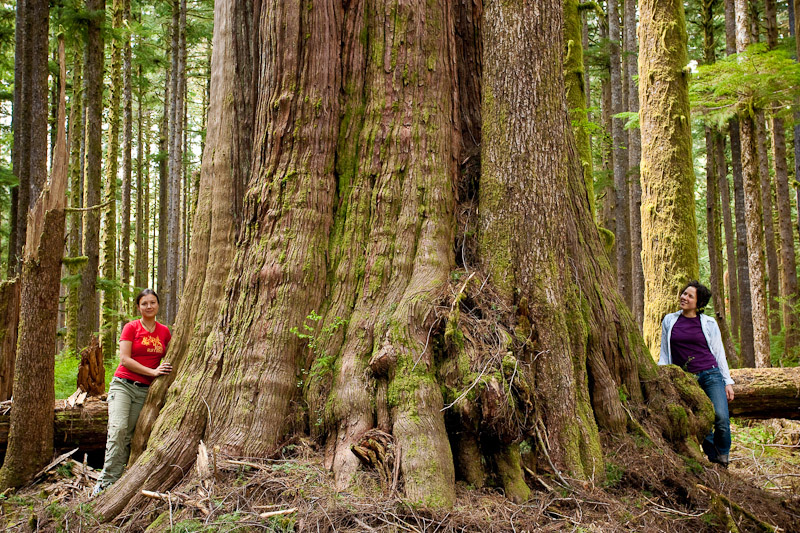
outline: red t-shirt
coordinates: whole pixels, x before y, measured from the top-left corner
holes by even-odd
[[[167,327],[157,322],[153,334],[146,330],[139,319],[126,324],[121,332],[120,341],[132,341],[131,356],[135,361],[149,368],[157,368],[166,352],[168,344],[171,338],[171,333]],[[114,373],[115,377],[125,378],[147,384],[151,383],[153,379],[131,371],[120,364]]]

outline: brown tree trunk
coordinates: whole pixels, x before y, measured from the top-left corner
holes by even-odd
[[[137,147],[136,170],[136,209],[135,232],[134,290],[148,287],[148,277],[147,273],[149,260],[148,246],[149,242],[149,209],[145,212],[145,199],[146,191],[149,187],[148,173],[149,165],[149,129],[145,135],[145,125],[143,105],[144,103],[142,81],[142,66],[137,65]],[[147,127],[149,128],[149,114],[148,113]]]
[[[627,136],[624,130],[624,121],[613,116],[624,111],[622,100],[628,84],[623,83],[621,61],[621,33],[618,0],[608,0],[608,12],[610,48],[610,85],[611,91],[613,172],[615,196],[615,215],[616,223],[615,230],[617,286],[629,308],[632,307],[632,297],[631,278],[632,272],[630,226],[630,201],[627,172],[628,168]]]
[[[120,255],[121,285],[127,291],[131,281],[130,237],[131,233],[131,197],[132,163],[132,74],[132,54],[130,33],[125,32],[123,44],[123,124],[122,155],[123,161],[122,184],[122,205],[120,225]],[[130,0],[123,0],[123,24],[127,27],[131,26],[131,15]],[[127,304],[123,304],[120,311],[125,312]]]
[[[186,42],[185,38],[186,18],[186,0],[174,0],[173,5],[172,28],[172,55],[169,120],[169,131],[167,211],[166,229],[165,286],[159,288],[166,308],[164,314],[166,323],[171,325],[174,321],[177,313],[179,296],[181,225],[181,190],[183,163],[183,130],[184,114]]]
[[[734,389],[735,399],[729,405],[731,416],[756,419],[783,418],[800,420],[800,368],[790,368],[732,369],[731,375],[735,382]]]
[[[28,163],[30,159],[30,136],[31,120],[29,79],[30,75],[29,44],[32,36],[28,13],[29,9],[27,0],[18,0],[16,4],[15,35],[15,80],[13,120],[13,140],[12,169],[18,181],[16,192],[15,215],[14,220],[15,224],[11,227],[15,235],[9,252],[9,278],[20,271],[19,260],[25,240],[27,224],[27,214],[30,203],[30,169]]]
[[[30,215],[20,282],[20,320],[18,344],[14,373],[14,408],[11,415],[8,450],[0,474],[0,488],[17,487],[29,481],[34,474],[51,459],[53,447],[53,435],[51,406],[55,400],[54,386],[55,340],[57,325],[61,264],[65,241],[64,237],[67,172],[65,69],[63,37],[59,42],[60,83],[57,143],[53,159],[53,171],[50,186],[38,199]],[[40,132],[39,136],[31,138],[31,155],[47,151],[47,91],[33,91],[32,116],[44,121],[44,129],[33,125],[32,132]],[[49,19],[49,3],[30,1],[29,6],[35,24],[44,24],[46,35]],[[32,181],[40,182],[40,172],[47,180],[46,158],[31,163]],[[47,66],[47,49],[43,46],[39,53],[31,53],[30,59]],[[47,80],[44,76],[42,84],[46,90]]]
[[[158,193],[158,238],[157,247],[154,239],[153,249],[157,257],[154,277],[157,290],[162,293],[166,290],[166,260],[168,253],[167,224],[169,213],[168,195],[169,191],[169,175],[168,154],[170,146],[169,139],[169,125],[172,71],[168,67],[165,76],[164,103],[160,125],[159,146],[159,170]],[[159,309],[159,319],[163,322],[167,309],[166,305]],[[170,31],[177,31],[174,27]]]
[[[770,367],[770,352],[769,329],[767,303],[765,291],[765,274],[763,253],[764,241],[762,218],[762,208],[755,117],[745,111],[739,115],[739,128],[740,132],[747,242],[753,329],[753,342],[756,367]],[[747,0],[736,0],[736,44],[738,53],[744,52],[750,41],[747,24]]]
[[[789,191],[785,130],[784,119],[773,114],[771,118],[771,128],[773,156],[773,165],[775,176],[776,203],[778,214],[778,227],[780,247],[780,294],[782,302],[782,314],[784,339],[784,354],[790,358],[796,356],[800,340],[800,318],[798,314],[798,289],[793,229],[791,218],[791,202]],[[767,44],[770,49],[774,49],[778,43],[777,12],[775,0],[765,0],[765,19],[767,30]]]
[[[738,294],[738,277],[737,262],[735,252],[736,238],[733,232],[733,225],[731,211],[730,186],[727,175],[727,163],[725,151],[725,136],[721,134],[715,137],[715,148],[716,170],[718,174],[719,193],[723,224],[725,232],[725,244],[727,267],[723,276],[726,282],[728,299],[732,337],[738,341],[740,333],[740,302]]]
[[[763,110],[758,110],[755,117],[757,149],[759,161],[760,192],[762,201],[763,213],[763,227],[766,263],[770,331],[775,335],[780,334],[782,324],[780,308],[778,301],[780,293],[778,258],[775,241],[775,226],[773,216],[773,196],[770,175],[767,143],[766,120]]]
[[[89,400],[84,405],[71,407],[63,400],[57,400],[54,405],[54,409],[49,412],[50,419],[49,426],[52,433],[52,445],[54,453],[58,454],[79,448],[79,453],[104,450],[106,444],[107,426],[108,420],[107,405],[105,401]],[[14,414],[1,414],[0,419],[0,455],[6,454],[8,445],[10,421]]]
[[[20,284],[18,278],[0,282],[0,316],[3,317],[0,323],[0,401],[6,401],[12,397],[13,389],[14,368],[17,345],[20,299]]]
[[[608,230],[605,248],[612,258],[616,258],[615,246],[614,246],[616,230],[616,196],[614,191],[613,174],[613,157],[612,144],[609,140],[612,132],[612,105],[610,75],[610,63],[606,63],[606,76],[601,77],[601,122],[606,135],[599,135],[598,139],[603,166],[604,184],[601,191],[601,207],[598,212],[598,220],[599,226]],[[609,40],[608,22],[607,18],[599,22],[601,39]],[[616,260],[612,260],[612,267],[616,270]]]
[[[157,380],[140,418],[137,442],[150,430],[147,447],[119,482],[95,501],[94,511],[107,519],[140,502],[139,490],[171,487],[192,465],[200,439],[227,454],[261,456],[276,450],[287,434],[307,432],[325,443],[326,459],[341,487],[359,476],[351,447],[370,429],[391,430],[407,500],[429,508],[453,504],[455,472],[450,436],[463,435],[461,425],[447,427],[443,395],[454,396],[438,366],[458,367],[458,349],[432,350],[447,343],[446,321],[436,317],[455,269],[456,190],[464,131],[478,132],[462,123],[465,114],[474,126],[477,109],[461,110],[461,88],[469,101],[477,95],[473,77],[459,81],[459,73],[473,72],[481,65],[458,63],[476,55],[481,45],[463,42],[481,36],[478,21],[457,37],[455,27],[470,24],[454,12],[467,6],[444,1],[329,1],[308,6],[279,1],[263,6],[223,0],[216,2],[210,116],[187,286],[168,357],[176,367],[170,377]],[[558,467],[585,478],[604,471],[594,419],[610,431],[625,431],[628,418],[619,398],[621,387],[638,409],[648,397],[655,426],[667,425],[665,400],[680,402],[680,392],[659,376],[676,380],[675,367],[657,372],[618,293],[589,210],[588,195],[570,131],[562,75],[563,42],[560,0],[549,0],[538,8],[493,4],[483,23],[489,30],[483,56],[483,109],[481,201],[492,207],[481,211],[481,231],[496,253],[482,261],[508,268],[489,285],[504,295],[492,301],[504,310],[514,286],[520,287],[518,319],[498,326],[513,355],[486,348],[465,365],[493,364],[475,408],[483,413],[482,444],[498,446],[486,457],[509,496],[519,499],[528,492],[519,465],[519,439],[530,439],[543,454],[546,446]],[[514,432],[493,433],[507,399],[524,410],[527,425],[505,420]],[[677,438],[708,432],[708,409],[698,418],[688,412]],[[500,186],[512,176],[525,176],[524,197],[502,202],[511,189]],[[506,231],[491,239],[505,215],[520,225],[512,243]],[[465,291],[478,294],[480,284],[473,269],[462,283]],[[551,285],[537,279],[539,264],[546,266]],[[704,397],[699,388],[687,382],[688,397]],[[559,216],[531,217],[530,206]],[[508,396],[506,382],[528,391]],[[552,263],[538,263],[538,253],[552,253]],[[553,287],[558,306],[547,302],[547,287]],[[499,70],[512,52],[514,70]],[[561,413],[565,405],[576,407],[570,419]],[[521,261],[503,261],[513,253]]]
[[[83,242],[83,255],[87,257],[87,263],[82,275],[79,301],[77,345],[80,349],[88,345],[91,334],[99,329],[99,311],[96,287],[96,281],[99,270],[99,251],[101,182],[103,85],[104,40],[101,28],[105,21],[105,0],[86,0],[86,10],[92,14],[87,23],[87,58],[85,67],[86,121],[86,150],[84,205],[88,210],[84,213]]]
[[[628,177],[630,184],[630,228],[632,275],[631,279],[632,311],[634,318],[641,328],[644,317],[644,275],[641,256],[642,248],[641,217],[641,198],[642,194],[640,176],[641,140],[639,128],[631,128],[628,133]],[[628,111],[639,113],[638,71],[638,50],[636,30],[637,0],[625,0],[624,11],[626,77],[625,83],[628,94]]]
[[[645,306],[644,337],[652,356],[657,359],[661,342],[661,320],[666,313],[674,310],[681,286],[698,275],[696,224],[694,216],[694,173],[692,161],[688,82],[683,66],[687,63],[686,31],[682,4],[674,0],[655,7],[654,0],[640,2],[640,16],[643,21],[645,7],[654,19],[652,24],[640,25],[639,35],[640,47],[639,63],[640,79],[640,117],[642,141],[642,255],[645,278]],[[667,44],[668,54],[658,48],[659,39]],[[641,28],[658,32],[651,35]],[[668,240],[662,240],[663,235],[673,236]]]

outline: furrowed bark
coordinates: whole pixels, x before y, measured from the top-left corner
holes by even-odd
[[[625,110],[622,102],[625,89],[621,71],[621,38],[619,4],[618,0],[607,0],[608,11],[610,50],[610,73],[612,122],[613,170],[615,197],[615,216],[616,220],[615,233],[617,285],[629,308],[632,308],[632,298],[631,279],[632,271],[630,229],[630,199],[627,173],[628,169],[627,135],[625,134],[623,120],[613,117]]]
[[[87,57],[85,70],[86,112],[86,153],[84,199],[83,204],[86,208],[100,206],[101,184],[102,132],[104,40],[101,27],[105,20],[105,0],[86,0],[86,10],[92,14],[87,23]],[[82,274],[79,300],[77,344],[79,349],[88,345],[90,335],[98,329],[98,303],[96,285],[99,268],[99,248],[100,214],[99,209],[95,208],[84,212],[83,241],[83,255],[87,257],[87,262]]]
[[[642,183],[642,254],[645,277],[645,306],[644,337],[652,356],[657,359],[661,341],[661,320],[666,313],[674,310],[679,291],[686,282],[698,277],[698,263],[694,206],[694,170],[692,165],[690,119],[688,94],[686,32],[683,5],[675,0],[668,2],[649,0],[640,2],[640,18],[651,17],[654,22],[639,27],[640,115],[642,146],[641,179]],[[661,50],[666,45],[666,53]]]
[[[9,447],[0,474],[0,488],[17,487],[29,481],[34,474],[51,459],[53,447],[53,431],[50,407],[55,399],[54,385],[55,345],[54,341],[57,326],[61,265],[65,241],[64,237],[67,170],[65,91],[66,77],[63,37],[59,42],[60,84],[56,147],[54,151],[52,178],[49,186],[43,190],[29,216],[27,237],[20,281],[20,319],[14,375],[14,405],[9,433]],[[44,122],[44,127],[32,123],[31,132],[39,134],[31,139],[31,156],[47,149],[47,77],[40,80],[41,87],[33,92],[31,117]],[[31,2],[27,5],[31,8],[34,24],[43,24],[47,35],[49,8],[48,2]],[[30,162],[32,181],[47,181],[46,158]],[[37,70],[47,66],[47,48],[43,46],[28,58],[38,63]]]
[[[739,114],[739,127],[741,142],[747,242],[752,312],[755,367],[770,367],[769,329],[767,305],[765,290],[765,274],[763,253],[764,245],[761,194],[755,120],[752,108],[748,104],[745,110]],[[750,44],[747,25],[747,0],[736,0],[736,45],[738,53],[743,53]]]
[[[716,169],[718,176],[718,186],[723,223],[725,234],[725,244],[727,267],[723,276],[726,282],[731,323],[732,337],[738,341],[740,332],[740,313],[738,291],[738,272],[736,267],[737,263],[735,252],[735,237],[733,233],[733,225],[730,207],[730,186],[727,176],[727,162],[725,152],[725,136],[719,133],[715,138],[714,154],[716,161]]]
[[[131,280],[130,240],[131,234],[131,202],[132,158],[132,64],[131,33],[126,31],[124,35],[123,48],[123,125],[122,152],[123,161],[122,180],[122,209],[120,227],[121,238],[120,243],[121,284],[128,293]],[[123,23],[126,28],[130,28],[131,16],[130,0],[123,0]],[[121,309],[123,313],[131,304],[126,302]]]
[[[757,110],[755,118],[757,150],[759,161],[760,192],[762,201],[762,213],[766,263],[768,298],[768,321],[770,330],[774,336],[780,333],[782,324],[778,300],[780,292],[779,287],[779,273],[777,252],[775,242],[775,233],[773,215],[772,189],[767,151],[766,119],[763,110]]]
[[[0,282],[0,314],[3,318],[0,327],[0,401],[6,401],[12,397],[13,388],[14,368],[16,353],[19,318],[20,292],[20,285],[18,277],[10,280]]]
[[[629,191],[631,252],[632,273],[631,282],[632,305],[631,309],[635,320],[642,327],[644,316],[644,277],[641,254],[642,250],[641,205],[641,179],[640,175],[641,145],[640,128],[633,128],[628,131],[628,179],[630,184]],[[637,0],[624,0],[624,14],[626,78],[625,82],[628,93],[628,111],[639,113],[639,105],[638,76],[638,48],[636,31],[637,23]]]

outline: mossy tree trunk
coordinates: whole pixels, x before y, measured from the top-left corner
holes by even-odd
[[[754,362],[756,367],[770,367],[770,351],[768,313],[765,289],[764,246],[764,232],[762,220],[761,186],[759,172],[759,164],[755,118],[751,104],[745,101],[743,110],[739,115],[739,129],[740,133],[747,244],[753,331]],[[735,0],[736,28],[736,48],[738,53],[743,53],[751,42],[747,22],[747,0]]]
[[[83,177],[81,159],[81,140],[84,135],[83,115],[84,110],[82,73],[83,39],[77,39],[76,49],[73,54],[72,93],[70,100],[69,131],[70,164],[69,169],[69,207],[80,209],[83,205]],[[85,260],[81,255],[81,233],[82,217],[80,211],[73,211],[68,218],[67,255],[70,259],[66,264],[68,276],[65,325],[66,329],[65,348],[77,354],[79,349],[77,341],[78,324],[79,295],[81,280],[81,275]]]
[[[131,223],[132,151],[133,130],[132,123],[133,119],[132,112],[133,103],[132,92],[132,77],[131,16],[130,0],[123,0],[122,12],[123,26],[123,78],[122,82],[123,100],[122,155],[122,207],[120,221],[120,282],[126,293],[130,292],[129,286],[131,281],[131,262],[130,253]],[[130,304],[126,302],[120,309],[123,314]]]
[[[67,149],[65,123],[66,77],[63,37],[59,42],[60,83],[57,125],[57,139],[54,150],[52,178],[28,215],[28,226],[20,280],[20,312],[17,350],[14,373],[14,400],[9,433],[9,444],[0,474],[0,490],[19,486],[29,481],[37,471],[51,460],[53,449],[52,406],[55,400],[54,384],[55,346],[62,258],[64,251],[65,212],[67,175]],[[33,94],[31,101],[31,117],[47,125],[47,77],[38,80],[41,85]],[[49,23],[49,3],[29,1],[28,5],[34,25],[44,25],[46,36]],[[31,130],[40,134],[30,139],[31,155],[47,151],[47,129],[33,124]],[[47,183],[46,157],[30,162],[31,176]],[[27,58],[39,64],[34,68],[47,70],[47,46],[42,46]]]
[[[631,309],[636,322],[642,327],[644,315],[644,275],[641,256],[642,248],[641,217],[641,197],[642,193],[640,172],[641,152],[640,128],[631,128],[628,133],[628,165],[630,221],[631,256],[632,269],[631,284]],[[637,12],[638,0],[624,0],[624,44],[626,68],[626,77],[625,82],[628,95],[628,111],[639,113],[638,69]]]
[[[788,177],[785,126],[783,118],[773,114],[771,118],[771,132],[778,224],[780,259],[780,294],[782,302],[781,312],[784,337],[784,353],[789,357],[796,355],[800,341],[800,318],[798,314],[798,288],[795,251]],[[765,0],[765,18],[767,29],[767,44],[770,49],[776,48],[778,41],[777,10],[775,0]]]
[[[607,0],[610,52],[611,120],[611,129],[613,164],[613,174],[615,197],[615,241],[617,286],[629,308],[632,308],[632,293],[631,280],[632,272],[630,226],[630,200],[628,180],[628,163],[627,136],[624,130],[624,121],[620,118],[614,118],[617,114],[627,110],[623,106],[623,95],[627,88],[622,75],[621,30],[619,4],[619,0]]]
[[[697,239],[694,212],[694,172],[692,160],[689,100],[688,96],[687,39],[683,6],[679,1],[648,0],[640,2],[639,57],[640,117],[642,141],[641,179],[642,183],[642,254],[645,277],[645,317],[643,329],[644,337],[654,358],[658,358],[661,339],[661,320],[665,314],[674,310],[681,286],[698,275]]]
[[[120,108],[122,89],[122,60],[123,42],[121,33],[123,22],[123,0],[114,0],[112,7],[112,28],[116,31],[111,43],[110,88],[108,133],[102,233],[103,248],[102,275],[104,279],[100,332],[103,353],[109,361],[113,360],[112,354],[117,353],[117,327],[120,308],[120,295],[117,282],[117,184],[119,170],[120,132]]]
[[[565,96],[561,0],[518,7],[487,5],[482,55],[480,9],[468,2],[370,0],[305,4],[221,0],[216,3],[209,122],[187,283],[168,356],[176,370],[154,384],[135,433],[133,465],[116,485],[97,499],[93,510],[106,519],[141,503],[139,491],[170,488],[191,468],[200,439],[229,455],[262,456],[275,452],[288,434],[307,433],[324,444],[325,459],[341,489],[358,479],[358,462],[351,448],[370,429],[391,433],[407,501],[426,507],[450,507],[455,497],[455,471],[465,471],[464,459],[486,457],[486,468],[512,499],[523,500],[529,494],[520,463],[520,441],[529,440],[566,473],[599,480],[604,472],[597,427],[620,433],[631,423],[621,401],[624,395],[637,415],[660,420],[672,435],[663,398],[681,401],[660,376],[615,285],[591,212],[587,188],[570,129]],[[495,303],[505,309],[516,299],[521,314],[496,329],[501,344],[459,359],[458,300],[445,320],[437,315],[454,279],[468,272],[462,290],[479,293],[474,266],[491,264],[489,292],[502,291]],[[480,188],[480,259],[456,269],[456,190],[464,187],[467,196]],[[481,142],[483,182],[470,184],[457,173],[464,153]],[[471,399],[443,405],[477,378],[482,384]],[[461,136],[481,134],[480,65],[487,65],[483,77],[483,138],[466,141]],[[460,454],[460,440],[468,428],[476,431],[471,452]],[[502,419],[509,403],[525,415],[526,424]],[[458,420],[468,407],[482,413],[471,428]],[[692,432],[701,436],[708,428],[690,415]],[[497,436],[498,419],[513,430]],[[704,394],[691,386],[684,388],[693,399]],[[509,59],[515,68],[502,71],[497,65]],[[495,363],[485,376],[478,376],[479,367]],[[681,379],[667,368],[668,380]],[[645,399],[655,407],[648,415]]]
[[[564,56],[564,76],[566,88],[567,103],[583,171],[586,188],[590,193],[589,198],[591,211],[594,217],[595,210],[594,183],[592,161],[591,141],[588,130],[588,120],[586,86],[585,79],[586,75],[582,41],[582,27],[581,2],[577,0],[565,0],[563,5],[564,17],[564,41],[566,46]]]
[[[105,0],[86,0],[86,10],[90,15],[87,22],[87,46],[85,72],[86,120],[85,128],[86,132],[85,149],[86,155],[84,197],[83,205],[88,209],[84,214],[83,225],[83,255],[87,257],[87,262],[82,274],[79,300],[81,304],[78,311],[77,345],[79,349],[88,345],[90,336],[98,329],[98,302],[96,284],[99,267],[100,202],[101,194],[102,126],[103,92],[104,38],[101,28],[105,21]]]

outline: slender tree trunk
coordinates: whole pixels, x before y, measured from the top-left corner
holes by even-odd
[[[765,287],[765,274],[763,253],[764,247],[764,240],[762,220],[762,208],[756,130],[754,117],[746,111],[739,116],[739,126],[741,142],[748,258],[754,339],[755,367],[770,367],[769,325]],[[736,37],[737,53],[743,53],[750,42],[747,23],[747,0],[736,0]]]
[[[618,0],[608,0],[609,37],[610,41],[610,73],[612,121],[613,169],[615,196],[615,214],[616,222],[615,233],[617,273],[617,282],[619,290],[628,306],[632,308],[632,294],[631,279],[632,271],[630,225],[630,201],[627,171],[628,171],[628,154],[626,144],[627,136],[624,130],[624,120],[612,116],[625,111],[622,104],[623,94],[627,88],[621,74],[621,32]]]
[[[166,289],[166,258],[168,254],[167,224],[169,209],[168,199],[169,191],[169,117],[172,78],[172,70],[168,68],[165,75],[164,105],[160,124],[159,147],[158,224],[158,242],[153,244],[153,249],[157,251],[156,273],[155,277],[158,292],[163,293]],[[159,310],[159,320],[165,321],[162,317],[167,313],[166,305]],[[177,27],[170,30],[177,31]]]
[[[123,44],[120,37],[114,37],[111,43],[111,52],[109,118],[107,149],[103,227],[103,250],[102,273],[106,283],[103,293],[100,333],[102,350],[106,360],[110,360],[112,354],[116,353],[118,343],[117,334],[117,327],[119,308],[119,293],[117,289],[117,184],[119,171],[120,111],[120,104],[122,89],[122,54]],[[123,11],[122,0],[113,0],[112,13],[112,27],[118,31],[122,30],[123,20]]]
[[[123,129],[122,152],[123,162],[122,185],[122,209],[120,227],[121,236],[120,243],[121,285],[128,293],[131,280],[131,271],[130,246],[132,162],[132,72],[132,65],[131,34],[127,29],[131,27],[131,13],[130,0],[123,0],[123,24],[126,29],[123,42]]]
[[[782,312],[785,348],[785,355],[790,356],[795,354],[800,343],[800,326],[798,288],[793,230],[791,218],[791,200],[790,202],[786,151],[785,128],[783,120],[778,117],[772,117],[772,140],[774,155],[773,159],[775,174],[781,260],[781,293],[783,304]]]
[[[715,136],[715,154],[718,185],[723,224],[725,231],[725,244],[727,264],[727,269],[723,275],[726,281],[728,300],[731,321],[732,337],[738,341],[739,335],[739,323],[740,313],[738,291],[738,275],[735,248],[736,244],[731,213],[730,187],[727,175],[727,161],[725,151],[725,136],[720,134]]]
[[[640,114],[642,145],[641,177],[642,185],[642,255],[645,278],[645,301],[644,338],[654,358],[658,357],[661,340],[661,320],[666,313],[673,310],[681,285],[698,275],[696,224],[694,216],[694,172],[692,158],[687,74],[683,69],[687,62],[686,33],[683,4],[677,0],[642,0],[640,4],[640,16],[643,22],[647,16],[648,24],[642,23],[639,30]],[[673,236],[668,240],[662,240],[663,235]]]
[[[83,180],[81,161],[81,140],[84,135],[83,112],[84,105],[83,98],[82,64],[83,46],[79,45],[75,51],[73,57],[72,95],[70,101],[69,131],[70,165],[69,203],[71,208],[82,208]],[[79,326],[78,321],[79,296],[82,271],[85,265],[85,259],[81,254],[81,234],[82,216],[81,212],[72,212],[69,217],[67,246],[69,259],[65,261],[68,273],[73,280],[68,285],[68,291],[66,303],[66,335],[65,346],[74,353],[79,353],[77,338]]]
[[[591,209],[593,216],[595,211],[591,142],[588,131],[588,116],[586,106],[587,96],[584,91],[586,87],[584,78],[586,74],[584,62],[582,40],[582,19],[579,7],[579,0],[564,0],[564,41],[566,45],[564,57],[564,72],[567,95],[567,105],[569,110],[582,167]]]
[[[794,240],[791,218],[791,200],[789,194],[789,181],[787,163],[785,128],[783,118],[773,115],[771,119],[771,127],[776,199],[778,215],[778,227],[780,246],[780,289],[784,338],[784,354],[790,359],[797,356],[797,351],[800,344],[800,325],[798,289]],[[778,43],[777,11],[775,0],[765,0],[765,19],[767,30],[767,44],[770,49],[774,49]],[[790,0],[789,5],[791,13],[792,2]]]
[[[96,289],[96,282],[99,270],[99,248],[100,214],[99,209],[101,189],[102,128],[104,49],[104,39],[101,29],[105,19],[105,0],[86,0],[86,10],[92,14],[87,23],[87,57],[85,71],[86,118],[84,207],[89,208],[84,214],[83,241],[83,255],[87,257],[87,264],[82,276],[79,307],[77,345],[82,348],[88,345],[90,335],[98,329],[98,303]]]
[[[17,266],[17,224],[19,196],[19,186],[15,186],[10,188],[10,206],[9,229],[8,250],[7,255],[8,259],[7,272],[7,277],[12,278],[16,274]],[[19,175],[15,171],[14,175]],[[16,136],[16,129],[14,133]]]
[[[149,131],[145,132],[144,107],[142,81],[142,67],[138,64],[137,69],[137,148],[136,171],[137,184],[136,189],[135,252],[134,281],[134,288],[139,289],[147,287],[147,273],[149,258],[147,251],[147,245],[149,241],[149,213],[145,214],[145,195],[149,184],[146,178],[146,171],[145,166],[149,167],[148,157],[142,152],[147,152],[144,144],[149,142]]]
[[[736,258],[739,303],[740,345],[741,365],[755,367],[754,339],[752,309],[752,299],[750,289],[750,275],[749,271],[747,233],[745,215],[745,205],[741,151],[741,145],[738,118],[734,117],[728,122],[729,129],[734,198],[734,205],[737,249]],[[736,23],[735,0],[725,0],[726,55],[736,54]]]
[[[178,286],[179,280],[181,237],[180,225],[181,213],[181,190],[183,162],[183,115],[185,88],[185,42],[186,4],[185,0],[175,0],[173,4],[172,67],[169,125],[169,171],[167,201],[168,203],[166,229],[165,287],[161,292],[166,306],[165,319],[168,324],[172,324],[176,317],[179,295]]]
[[[13,159],[12,168],[18,180],[15,224],[15,234],[13,254],[9,256],[9,272],[19,273],[19,261],[25,241],[27,224],[27,215],[30,204],[30,168],[28,163],[30,159],[31,114],[30,75],[30,52],[31,26],[28,17],[29,9],[29,0],[17,0],[16,5],[15,36],[15,83],[14,104]]]
[[[601,78],[601,120],[605,134],[598,137],[603,164],[604,185],[602,189],[602,207],[599,213],[599,226],[609,231],[604,232],[606,249],[612,258],[616,257],[615,247],[616,223],[616,196],[614,191],[613,174],[613,157],[612,144],[610,140],[612,129],[612,105],[610,75],[610,62],[606,66],[606,75]],[[599,22],[601,39],[607,41],[609,37],[607,18]],[[612,265],[616,272],[616,259]]]
[[[767,142],[766,121],[763,110],[758,110],[755,119],[757,142],[757,149],[759,161],[759,172],[763,213],[763,226],[766,258],[769,317],[770,330],[774,336],[780,333],[782,324],[780,308],[778,303],[779,293],[779,281],[780,275],[778,265],[778,256],[775,241],[775,231],[773,213],[772,187],[770,176]]]
[[[644,317],[644,276],[642,264],[641,199],[642,192],[640,177],[641,142],[640,131],[637,127],[628,131],[628,174],[630,185],[630,228],[632,275],[631,279],[632,311],[634,318],[641,328]],[[629,95],[628,102],[630,112],[639,112],[638,71],[638,48],[636,31],[637,21],[637,0],[625,0],[624,8],[625,48],[625,59],[627,66],[626,89]]]
[[[796,61],[800,61],[800,41],[797,37],[800,33],[800,17],[797,16],[800,11],[800,0],[789,0],[790,19],[793,19],[793,24],[790,24],[791,35],[795,38],[796,47],[795,52]],[[794,123],[793,131],[794,137],[793,143],[794,149],[794,175],[796,181],[800,175],[800,110],[795,110],[793,115]],[[800,212],[800,188],[795,187],[796,199],[796,206],[799,214]],[[800,232],[800,214],[797,221],[798,232]],[[800,109],[800,98],[794,104]]]
[[[18,487],[27,482],[51,459],[53,451],[53,423],[55,347],[61,267],[65,241],[64,236],[67,174],[66,111],[66,76],[64,44],[62,37],[59,41],[60,83],[56,149],[50,186],[39,196],[31,213],[20,281],[20,321],[14,375],[14,401],[9,432],[9,442],[0,476],[0,488]],[[30,155],[47,153],[47,76],[33,76],[40,86],[31,92],[31,117],[45,124],[31,124],[31,131],[39,134],[30,138],[31,148]],[[41,0],[28,0],[26,7],[33,26],[43,26],[46,37],[49,27],[49,3]],[[31,71],[47,70],[47,41],[40,47],[33,47],[27,59],[35,63]],[[47,184],[47,157],[30,163],[32,182]]]

